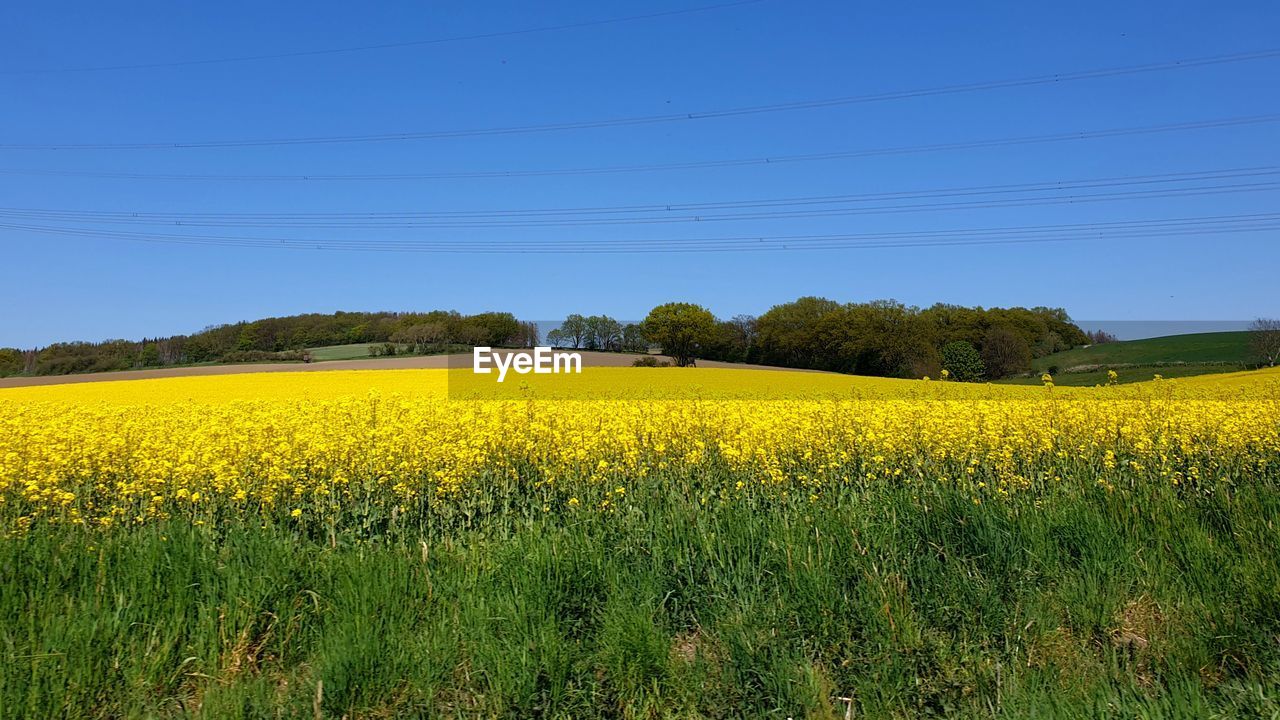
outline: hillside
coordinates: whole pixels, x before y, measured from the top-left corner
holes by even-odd
[[[1117,371],[1117,382],[1123,383],[1150,380],[1156,373],[1168,378],[1239,371],[1251,362],[1247,332],[1237,331],[1177,335],[1088,346],[1055,353],[1033,360],[1031,376],[1002,381],[1017,384],[1038,384],[1040,373],[1052,372],[1058,385],[1086,385],[1105,384],[1108,380],[1108,369]]]
[[[1054,353],[1033,361],[1033,369],[1040,373],[1054,366],[1063,371],[1080,366],[1093,365],[1153,365],[1173,363],[1225,363],[1244,364],[1250,361],[1247,331],[1178,335],[1095,345]]]
[[[308,355],[325,360],[369,357],[371,345],[393,343],[423,355],[453,349],[453,345],[522,345],[537,332],[533,323],[522,323],[508,312],[488,312],[466,315],[450,310],[436,310],[428,312],[358,312],[310,313],[211,326],[192,334],[130,340],[120,339],[97,342],[59,342],[38,349],[0,348],[0,377],[18,375],[41,376],[234,363],[277,362],[303,362]]]

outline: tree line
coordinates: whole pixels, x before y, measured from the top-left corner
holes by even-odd
[[[584,316],[579,314],[570,314],[558,327],[548,332],[546,339],[551,346],[589,350],[623,352],[646,352],[649,346],[639,323],[624,323],[605,315]]]
[[[775,306],[760,316],[740,315],[720,320],[704,307],[687,303],[668,303],[655,307],[642,323],[625,323],[605,315],[570,315],[546,336],[547,344],[574,349],[642,353],[657,347],[678,365],[693,364],[698,359],[751,363],[890,377],[944,377],[967,381],[993,380],[1029,371],[1032,359],[1081,345],[1115,340],[1105,333],[1084,333],[1061,308],[1036,307],[988,308],[938,304],[922,309],[891,300],[847,304],[820,297],[804,297]],[[541,341],[538,326],[502,311],[465,315],[455,311],[424,312],[343,312],[275,317],[210,327],[194,334],[142,339],[60,343],[29,350],[0,347],[0,375],[49,375],[204,363],[308,359],[308,348],[357,343],[384,344],[385,351],[375,347],[373,354],[464,351],[476,345],[530,347]]]
[[[536,324],[519,321],[512,313],[494,312],[464,315],[455,311],[442,310],[427,312],[355,312],[315,313],[269,318],[208,327],[191,335],[97,342],[66,342],[33,349],[0,348],[0,375],[52,375],[133,369],[216,362],[241,362],[308,359],[308,348],[357,343],[389,343],[411,352],[436,352],[456,346],[533,346],[539,342]]]
[[[753,363],[887,377],[948,377],[971,381],[997,379],[1029,371],[1032,359],[1091,342],[1089,338],[1061,308],[988,308],[938,304],[922,309],[891,300],[862,303],[842,303],[821,297],[803,297],[792,302],[777,305],[758,317],[741,315],[725,320],[717,319],[707,309],[689,303],[671,303],[655,307],[639,328],[642,337],[682,366],[703,359]]]

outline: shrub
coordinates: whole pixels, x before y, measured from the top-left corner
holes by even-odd
[[[273,352],[257,350],[239,350],[226,353],[220,358],[220,362],[231,363],[241,363],[283,361],[299,361],[303,359],[302,351],[291,351]]]
[[[985,372],[985,367],[981,356],[976,348],[970,343],[966,341],[955,341],[944,346],[941,352],[942,358],[942,366],[953,380],[964,382],[976,382],[981,380]]]

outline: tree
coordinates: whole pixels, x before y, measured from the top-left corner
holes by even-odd
[[[739,315],[730,320],[717,322],[713,333],[708,343],[704,346],[702,356],[708,359],[732,362],[745,362],[750,359],[754,348],[756,332],[754,316]]]
[[[1087,331],[1086,335],[1089,344],[1093,345],[1117,342],[1118,341],[1116,336],[1104,330]]]
[[[941,345],[956,341],[965,341],[975,345],[981,342],[983,331],[986,326],[984,323],[985,311],[980,308],[974,308],[938,303],[922,311],[921,315],[926,324],[931,328],[931,333]]]
[[[701,348],[711,337],[716,325],[715,317],[707,309],[695,304],[675,302],[656,306],[647,316],[642,326],[644,336],[648,341],[661,347],[664,353],[671,356],[676,365],[682,367],[691,364]]]
[[[24,360],[23,353],[19,350],[15,348],[0,348],[0,377],[13,375],[17,375],[24,372]]]
[[[560,326],[559,330],[561,338],[566,344],[575,349],[579,349],[583,347],[586,341],[588,333],[586,318],[579,314],[570,314]]]
[[[1088,343],[1087,335],[1071,319],[1065,309],[1059,308],[1035,307],[1028,311],[1038,317],[1045,325],[1048,331],[1057,335],[1063,343],[1062,350]]]
[[[463,344],[473,345],[498,346],[509,344],[518,337],[520,330],[519,321],[509,312],[486,312],[470,316],[465,319],[464,327],[469,326],[481,328],[485,331],[482,339],[477,335],[468,340],[463,340]]]
[[[442,322],[425,322],[408,326],[391,334],[389,338],[392,342],[409,345],[409,352],[426,353],[448,341],[448,329]]]
[[[596,350],[613,351],[618,349],[621,343],[621,324],[616,320],[606,315],[594,316],[585,317],[586,337],[585,344],[587,349]]]
[[[490,331],[486,328],[479,325],[465,324],[457,330],[454,340],[460,344],[472,347],[479,346],[491,346],[494,344],[490,340]]]
[[[749,353],[754,345],[758,333],[757,328],[757,320],[754,316],[743,314],[738,314],[726,322],[734,328],[739,340]]]
[[[1007,377],[1030,369],[1031,352],[1025,340],[1017,332],[1006,326],[998,326],[990,328],[984,338],[981,354],[987,374],[994,379]]]
[[[718,323],[708,354],[708,358],[734,362],[745,362],[750,360],[755,349],[756,335],[756,319],[749,315],[738,315],[731,319]]]
[[[161,364],[159,349],[155,342],[145,342],[139,355],[139,364],[145,367],[155,367]]]
[[[444,322],[433,321],[414,326],[417,330],[418,342],[429,345],[443,345],[450,341],[448,326]]]
[[[1070,349],[1070,347],[1055,331],[1048,331],[1036,344],[1032,351],[1034,357],[1042,357],[1062,351]]]
[[[621,348],[623,352],[646,352],[648,349],[648,344],[644,338],[641,326],[635,323],[628,323],[622,329],[621,335],[622,339],[622,346]]]
[[[985,367],[981,355],[973,345],[966,341],[954,341],[944,345],[941,351],[942,368],[947,371],[950,378],[962,382],[977,382],[981,380],[985,372]]]
[[[844,326],[839,329],[843,343],[838,345],[834,336],[828,344],[838,350],[835,364],[830,368],[870,375],[895,377],[918,377],[937,374],[940,369],[940,360],[937,349],[929,339],[928,327],[917,309],[892,300],[882,300],[868,303],[847,305],[838,317]]]
[[[1280,319],[1266,318],[1257,318],[1250,327],[1249,332],[1250,347],[1255,356],[1270,367],[1274,367],[1280,359]]]
[[[517,335],[508,343],[520,347],[535,347],[539,345],[540,337],[540,331],[536,323],[531,321],[520,321]]]
[[[762,363],[782,366],[818,368],[822,365],[821,359],[815,356],[815,352],[823,347],[818,338],[822,321],[843,308],[839,303],[825,298],[813,297],[802,297],[793,302],[777,305],[759,317],[756,322],[756,338]]]

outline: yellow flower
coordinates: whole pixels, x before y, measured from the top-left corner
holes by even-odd
[[[1013,385],[924,382],[827,374],[741,370],[595,368],[567,395],[549,403],[522,397],[448,402],[448,371],[425,370],[250,374],[0,389],[0,535],[28,532],[54,522],[103,528],[184,518],[196,525],[235,514],[260,523],[282,512],[332,521],[354,503],[412,514],[415,508],[488,500],[529,478],[549,493],[565,493],[570,507],[618,512],[620,500],[662,477],[695,475],[706,480],[697,503],[736,502],[750,485],[752,499],[828,498],[827,488],[868,482],[937,483],[980,492],[989,502],[1078,477],[1104,487],[1136,482],[1177,482],[1191,493],[1229,472],[1249,473],[1280,455],[1280,369],[1099,388],[1054,388],[1053,392]],[[539,383],[531,380],[534,395],[554,393],[560,385]],[[539,496],[532,508],[555,506]]]

